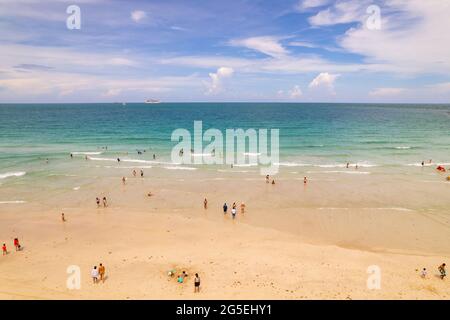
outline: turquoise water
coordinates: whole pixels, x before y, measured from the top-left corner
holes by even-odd
[[[173,129],[184,128],[193,131],[193,120],[202,120],[204,129],[213,127],[224,131],[228,128],[275,128],[280,129],[280,163],[289,166],[307,166],[338,167],[348,162],[370,167],[417,166],[422,161],[432,159],[433,164],[450,164],[450,105],[391,105],[369,104],[294,104],[272,103],[184,103],[130,104],[118,104],[0,104],[0,179],[8,179],[7,175],[33,172],[33,166],[48,159],[53,162],[66,160],[71,152],[93,152],[92,157],[114,158],[120,156],[141,160],[151,160],[154,153],[159,161],[170,161],[170,152],[175,143],[170,140]],[[136,150],[147,151],[138,155]]]

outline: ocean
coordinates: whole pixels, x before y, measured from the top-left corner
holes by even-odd
[[[65,161],[71,152],[77,155],[85,152],[106,157],[127,153],[135,159],[151,160],[154,153],[159,158],[170,162],[170,151],[176,143],[171,141],[171,133],[179,127],[193,131],[194,120],[202,120],[204,129],[215,128],[221,130],[237,128],[280,129],[280,164],[334,166],[348,162],[371,166],[396,166],[419,165],[422,160],[445,164],[450,162],[450,105],[397,105],[375,104],[327,104],[247,103],[174,103],[148,104],[129,103],[125,105],[115,104],[0,104],[0,180],[8,173],[28,172],[30,166],[47,158],[53,161]],[[138,155],[136,150],[147,151]]]

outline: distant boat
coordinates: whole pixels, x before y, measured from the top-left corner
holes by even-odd
[[[160,100],[154,99],[149,99],[145,100],[145,103],[148,104],[153,104],[160,103]]]

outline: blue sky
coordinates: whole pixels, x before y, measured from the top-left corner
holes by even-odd
[[[142,101],[151,97],[167,101],[275,101],[298,102],[387,102],[450,103],[450,1],[436,0],[288,0],[268,1],[232,0],[228,1],[208,0],[147,0],[124,1],[104,0],[0,0],[0,102],[101,102]],[[80,7],[81,29],[67,29],[66,22],[70,15],[65,11],[70,4]]]

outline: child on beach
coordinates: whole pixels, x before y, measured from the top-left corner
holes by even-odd
[[[91,272],[91,276],[93,280],[93,283],[96,284],[98,282],[99,272],[97,268],[97,266],[94,266]]]
[[[7,248],[5,242],[2,247],[2,249],[3,255],[7,255],[8,251],[7,253]]]
[[[20,246],[18,238],[15,238],[14,241],[14,246],[16,251],[20,251],[21,246]]]
[[[199,292],[200,290],[200,278],[198,274],[198,273],[195,274],[194,287],[194,292]]]
[[[204,209],[207,209],[207,206],[208,202],[206,197],[204,200]]]
[[[99,271],[100,281],[104,282],[105,278],[104,275],[105,277],[105,268],[102,264],[101,262],[99,265],[98,273]]]
[[[98,209],[100,206],[100,200],[97,196],[96,201],[96,202]]]
[[[223,207],[223,211],[225,215],[227,212],[228,207],[226,203],[224,203]]]
[[[443,279],[444,279],[446,275],[446,271],[445,269],[446,265],[444,262],[442,265],[438,267],[438,269],[440,273],[440,278]]]

